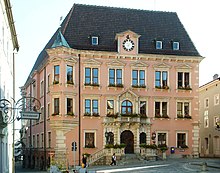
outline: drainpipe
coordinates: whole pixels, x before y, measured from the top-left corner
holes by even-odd
[[[79,145],[78,149],[79,147],[79,167],[81,164],[81,87],[80,89],[81,85],[81,79],[80,81],[81,77],[80,70],[81,72],[80,67],[80,54],[78,55],[79,59],[79,72],[78,70],[79,74],[78,72],[79,76],[78,75],[79,79],[79,135],[78,133],[79,137],[79,142],[78,147]]]
[[[44,170],[47,170],[47,162],[46,147],[46,141],[47,137],[46,139],[47,135],[46,122],[47,118],[46,120],[46,65],[44,68]]]

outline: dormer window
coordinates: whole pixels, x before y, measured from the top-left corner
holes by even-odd
[[[98,37],[94,36],[93,35],[91,41],[92,45],[98,45]]]
[[[156,49],[162,49],[162,41],[156,41]]]
[[[179,42],[173,42],[173,50],[179,50]]]

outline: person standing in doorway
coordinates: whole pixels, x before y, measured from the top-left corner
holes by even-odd
[[[116,156],[114,152],[112,156],[112,161],[110,165],[113,166],[111,165],[116,165]]]

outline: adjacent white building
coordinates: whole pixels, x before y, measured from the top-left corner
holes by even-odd
[[[0,100],[5,99],[11,101],[15,94],[14,83],[15,79],[14,78],[14,54],[19,48],[12,13],[10,0],[0,0]],[[13,143],[14,145],[13,138],[13,123],[8,123],[5,112],[4,113],[2,102],[0,102],[0,173],[9,173],[14,172],[13,166]],[[10,110],[7,115],[11,116]]]

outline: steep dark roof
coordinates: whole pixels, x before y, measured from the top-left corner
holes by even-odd
[[[150,54],[180,55],[183,56],[200,56],[184,27],[180,21],[176,13],[172,12],[166,12],[142,10],[122,8],[108,7],[78,4],[74,4],[70,11],[63,22],[60,29],[65,39],[70,47],[76,49],[88,50],[107,51],[117,52],[117,43],[115,39],[116,34],[129,30],[130,30],[142,36],[139,37],[139,53]],[[39,55],[31,72],[31,74],[46,60],[47,56],[45,49],[51,48],[51,47],[59,34],[59,28],[52,37]],[[91,36],[99,36],[99,45],[92,46],[90,43]],[[172,50],[172,41],[178,41],[180,44],[180,50],[176,51]],[[155,49],[155,40],[163,41],[163,49],[159,50]]]
[[[190,38],[179,19],[176,13],[172,12],[165,12],[153,11],[119,8],[108,7],[87,5],[75,4],[72,10],[69,14],[68,24],[65,26],[63,25],[64,36],[71,47],[77,49],[96,50],[113,51],[117,52],[117,43],[115,39],[116,34],[129,30],[130,30],[142,36],[139,39],[139,53],[152,54],[161,54],[195,56],[199,56],[199,54],[192,42]],[[89,36],[99,36],[99,46],[91,46]],[[163,41],[163,50],[155,50],[155,40],[159,40]],[[176,51],[172,51],[172,41],[178,41],[180,44],[180,50]]]

